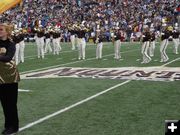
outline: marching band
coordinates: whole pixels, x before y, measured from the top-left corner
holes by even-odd
[[[162,30],[159,36],[153,27],[151,26],[146,25],[143,27],[143,31],[141,35],[142,47],[141,49],[142,57],[143,55],[141,64],[149,63],[154,55],[155,49],[156,40],[158,37],[158,35],[161,39],[160,48],[160,58],[161,58],[160,62],[166,62],[170,59],[169,58],[166,52],[167,47],[169,42],[169,38],[172,37],[173,43],[174,44],[173,49],[174,47],[173,52],[178,55],[178,48],[180,43],[179,39],[180,35],[180,33],[177,26],[173,28],[169,27],[166,24],[162,26]],[[93,36],[95,44],[97,45],[96,50],[96,59],[101,59],[102,57],[103,42],[105,38],[104,33],[105,30],[98,25],[97,26],[96,32],[94,33],[92,29],[82,23],[83,24],[73,24],[70,26],[66,27],[66,28],[70,34],[70,38],[71,46],[72,51],[77,49],[78,47],[78,59],[83,61],[86,57],[86,34],[89,33]],[[42,28],[42,26],[38,26],[40,27],[35,27],[33,31],[34,35],[35,42],[37,46],[37,54],[38,58],[40,58],[44,59],[45,55],[45,53],[52,53],[55,55],[59,55],[60,51],[62,50],[61,46],[62,34],[61,28],[57,26],[53,27],[54,26],[50,26],[46,28]],[[16,51],[14,59],[15,59],[17,65],[24,62],[24,52],[25,46],[24,39],[26,32],[26,30],[24,33],[22,29],[15,28],[13,32],[13,39],[16,44]],[[111,40],[114,46],[114,59],[118,59],[117,60],[121,58],[121,45],[122,39],[126,38],[125,37],[123,31],[124,30],[119,27],[114,27],[111,32]]]

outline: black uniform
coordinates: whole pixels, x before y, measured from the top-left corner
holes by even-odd
[[[166,39],[169,39],[170,36],[170,32],[166,30],[161,33],[165,33],[161,36],[161,39],[162,41]]]
[[[151,35],[150,41],[155,41],[156,37],[155,38],[155,33],[153,33],[155,32],[151,33],[150,37]]]
[[[103,42],[103,38],[104,39],[102,35],[98,36],[99,39],[98,42],[99,43]]]
[[[115,41],[120,40],[121,40],[121,33],[120,32],[116,32],[114,35],[114,39]]]
[[[45,33],[45,37],[46,39],[50,38],[51,34],[48,32],[49,33]]]
[[[59,38],[61,35],[59,32],[53,32],[52,35],[53,39]]]
[[[44,31],[37,31],[37,36],[38,38],[42,38],[44,35]]]
[[[175,39],[179,38],[180,32],[177,31],[173,31],[172,35],[174,39]]]
[[[76,33],[76,31],[74,30],[70,30],[68,31],[72,34],[70,35],[75,35]]]
[[[80,31],[76,31],[78,38],[85,38],[86,31],[84,30],[78,30]]]
[[[24,39],[25,35],[22,33],[18,36],[20,36],[20,42],[23,41],[24,41]]]
[[[17,36],[17,34],[13,36],[13,40],[15,44],[16,44],[20,43],[22,39],[19,33]]]
[[[150,32],[146,32],[142,35],[144,35],[143,39],[143,43],[144,42],[150,41],[151,37]]]

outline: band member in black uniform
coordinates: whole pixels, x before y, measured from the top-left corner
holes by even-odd
[[[170,33],[167,28],[169,27],[164,27],[161,33],[161,43],[160,47],[161,61],[159,62],[167,62],[169,59],[166,53],[166,51],[169,41],[168,40],[170,36]]]
[[[144,31],[142,35],[142,43],[143,41],[141,52],[143,56],[143,62],[142,60],[141,64],[148,63],[152,60],[151,59],[149,55],[148,56],[148,52],[150,41],[151,36],[149,31],[149,27],[147,26],[145,26],[144,29]]]
[[[17,70],[15,62],[14,63],[13,59],[15,52],[15,44],[11,39],[11,28],[9,25],[5,24],[0,24],[0,101],[2,106],[5,119],[4,128],[4,129],[2,132],[3,135],[9,135],[18,132],[19,128],[19,123],[17,106],[18,90],[18,84],[19,80],[20,80],[18,71]]]

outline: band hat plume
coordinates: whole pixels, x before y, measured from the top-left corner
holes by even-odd
[[[22,0],[0,0],[0,14],[1,14],[7,10],[22,2]]]

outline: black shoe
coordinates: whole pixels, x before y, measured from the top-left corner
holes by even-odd
[[[5,129],[2,133],[4,135],[12,135],[18,132],[18,129],[16,128],[9,128]]]
[[[5,129],[0,133],[3,134],[5,133],[7,129]]]

